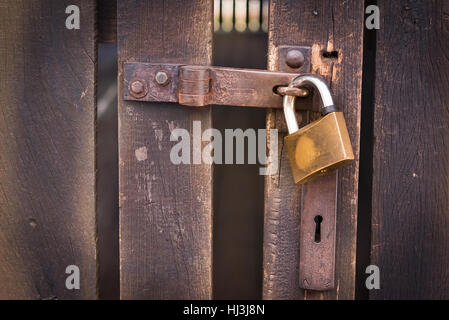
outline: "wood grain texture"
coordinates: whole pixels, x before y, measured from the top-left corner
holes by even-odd
[[[95,30],[95,3],[89,0],[55,1],[1,0],[0,8],[0,148],[0,299],[93,299],[97,297],[96,288],[95,165],[95,81],[96,59]],[[65,26],[65,8],[71,4],[78,5],[81,11],[81,30],[68,30]],[[66,266],[75,264],[81,269],[81,290],[66,290]]]
[[[120,246],[121,284],[121,299],[209,299],[212,295],[211,273],[212,263],[212,165],[174,165],[170,160],[170,149],[176,142],[170,142],[170,132],[176,128],[185,128],[192,134],[193,120],[201,121],[202,131],[211,127],[211,108],[191,108],[168,103],[126,102],[122,100],[122,63],[131,61],[179,63],[207,65],[211,63],[212,22],[213,2],[207,0],[171,1],[136,1],[126,0],[118,3],[119,111]]]
[[[345,167],[339,171],[338,192],[335,289],[321,293],[299,289],[298,267],[299,263],[299,230],[302,187],[294,185],[286,153],[286,149],[282,147],[284,134],[279,134],[280,170],[278,174],[266,178],[265,191],[264,271],[263,299],[354,299],[358,172],[362,65],[363,30],[364,24],[364,9],[362,1],[300,1],[272,0],[270,6],[268,69],[278,70],[276,48],[281,45],[300,45],[312,47],[312,73],[323,75],[329,83],[336,103],[344,112],[356,159],[354,163]],[[267,116],[267,128],[274,128],[283,116],[281,111],[270,111]],[[338,51],[338,58],[326,58],[321,55],[323,51]],[[308,119],[303,116],[303,121]]]
[[[449,299],[449,233],[449,66],[449,2],[441,0],[400,2],[380,0],[381,24],[377,39],[374,127],[373,189],[372,206],[372,237],[371,262],[380,268],[380,290],[370,290],[370,299]]]

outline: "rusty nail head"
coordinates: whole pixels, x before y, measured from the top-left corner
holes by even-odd
[[[169,78],[166,72],[162,71],[158,71],[155,77],[155,80],[159,85],[164,86],[168,84],[169,80]]]
[[[292,49],[294,50],[289,50],[286,56],[286,62],[288,66],[295,69],[299,68],[303,66],[305,62],[305,58],[303,53],[301,51]]]

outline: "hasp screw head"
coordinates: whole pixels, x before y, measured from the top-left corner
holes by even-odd
[[[133,96],[136,98],[143,98],[147,93],[146,87],[144,82],[140,80],[136,80],[132,81],[129,87],[129,90],[132,96]]]
[[[158,85],[164,86],[168,84],[169,82],[169,77],[166,72],[162,71],[158,71],[155,77],[155,80]]]
[[[140,94],[144,92],[144,85],[141,81],[137,80],[132,82],[130,87],[132,92],[136,94]]]
[[[305,62],[305,58],[302,52],[298,50],[291,50],[287,52],[286,58],[286,62],[288,66],[295,69],[299,68],[303,66]]]

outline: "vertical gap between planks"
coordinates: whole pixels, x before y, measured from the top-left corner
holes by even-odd
[[[369,299],[369,293],[365,285],[365,280],[368,275],[365,272],[367,266],[370,265],[371,237],[372,194],[373,154],[373,141],[374,135],[373,131],[374,115],[375,75],[376,39],[376,30],[369,30],[365,29],[364,36],[363,72],[362,81],[362,97],[360,142],[360,156],[358,204],[356,266],[356,277],[355,298],[364,300]],[[377,0],[365,0],[365,8],[371,5],[377,5]]]

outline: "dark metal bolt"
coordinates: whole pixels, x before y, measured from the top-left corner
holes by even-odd
[[[143,83],[140,80],[136,80],[131,83],[130,90],[135,94],[141,94],[143,93],[145,88]]]
[[[155,77],[155,80],[159,85],[164,86],[168,84],[169,80],[169,78],[166,72],[162,71],[158,71]]]
[[[302,52],[298,50],[289,50],[286,56],[286,62],[288,66],[295,69],[299,68],[303,66],[305,62],[305,58]]]

